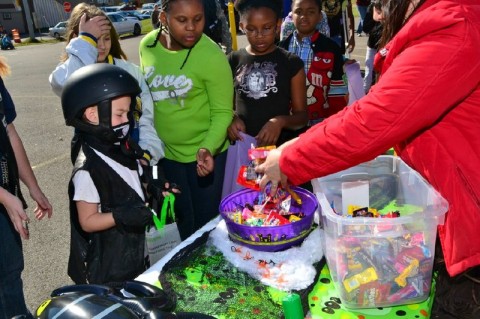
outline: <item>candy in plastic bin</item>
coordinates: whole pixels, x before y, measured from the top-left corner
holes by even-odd
[[[417,233],[410,234],[410,244],[413,245],[424,245],[425,241],[424,233],[422,232],[415,232]]]
[[[377,270],[380,272],[382,280],[387,281],[392,281],[398,274],[398,273],[392,265],[392,261],[390,260],[385,259],[383,262],[377,263]]]
[[[405,287],[407,283],[407,282],[406,278],[412,276],[416,275],[418,272],[419,262],[417,259],[413,259],[409,265],[402,271],[399,276],[394,279],[395,283],[396,283],[401,287]]]
[[[353,259],[362,265],[363,267],[364,268],[373,267],[371,266],[375,267],[375,265],[373,261],[363,249],[362,249],[357,252],[353,254]]]
[[[408,280],[407,281],[407,284],[411,286],[417,291],[418,295],[418,296],[422,296],[425,292],[424,288],[425,282],[424,277],[421,275],[417,275],[406,279]]]
[[[348,258],[347,258],[346,254],[339,252],[336,253],[336,258],[337,262],[336,267],[337,276],[340,278],[344,278],[346,274],[347,274],[349,269],[348,268],[347,262]]]
[[[394,212],[389,212],[385,214],[381,215],[380,216],[380,217],[385,218],[396,218],[400,217],[400,212],[398,211],[392,211]]]
[[[352,276],[344,280],[343,283],[344,286],[346,291],[349,292],[353,291],[353,290],[358,288],[362,285],[367,283],[372,282],[378,279],[377,273],[373,267],[369,267],[362,272]]]
[[[408,241],[401,237],[387,237],[386,239],[389,241],[392,248],[393,252],[392,254],[395,256],[399,254],[399,252],[408,247],[409,247]]]
[[[373,214],[368,211],[368,207],[364,207],[362,208],[356,209],[352,211],[352,217],[373,217]]]
[[[348,205],[347,210],[347,215],[349,216],[353,216],[353,212],[356,210],[363,208],[357,205]]]
[[[418,294],[416,290],[413,286],[409,285],[405,287],[392,294],[387,298],[389,302],[394,303],[400,302],[401,300],[405,300],[414,298],[418,296]]]
[[[422,251],[421,247],[415,246],[416,247],[412,247],[404,249],[400,252],[397,255],[394,264],[394,266],[398,273],[400,273],[404,271],[407,266],[411,264],[412,260],[416,260],[420,262],[428,258],[423,254],[423,249]]]
[[[357,272],[362,270],[363,269],[363,265],[359,262],[350,257],[347,262],[348,271],[351,272]]]
[[[391,283],[380,283],[379,281],[375,281],[370,283],[363,285],[359,287],[358,295],[357,299],[358,303],[364,307],[376,307],[376,305],[383,303],[386,301],[391,289]]]

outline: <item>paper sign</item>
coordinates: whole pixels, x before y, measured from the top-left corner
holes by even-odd
[[[369,181],[368,180],[364,181],[344,182],[342,184],[342,215],[347,215],[349,205],[353,205],[361,207],[369,207]]]

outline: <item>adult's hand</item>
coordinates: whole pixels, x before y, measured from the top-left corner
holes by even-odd
[[[264,174],[260,182],[260,186],[263,190],[270,181],[271,185],[271,193],[275,193],[279,183],[281,183],[285,188],[287,185],[287,181],[288,179],[286,175],[282,173],[279,164],[280,159],[282,152],[282,148],[274,149],[270,151],[264,163],[258,166],[255,171],[258,173]]]

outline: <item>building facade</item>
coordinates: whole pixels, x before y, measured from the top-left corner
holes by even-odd
[[[11,32],[12,29],[17,29],[21,33],[29,33],[25,12],[30,12],[31,20],[33,21],[34,31],[35,32],[45,31],[49,27],[56,25],[58,22],[67,20],[70,14],[64,11],[64,2],[69,2],[72,8],[79,3],[84,2],[95,5],[100,6],[118,5],[131,1],[119,0],[70,0],[66,1],[62,0],[0,0],[0,23],[7,32]],[[27,5],[29,10],[25,10]]]

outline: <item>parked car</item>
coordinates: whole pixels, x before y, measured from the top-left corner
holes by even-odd
[[[148,15],[150,17],[153,11],[154,10],[150,10],[149,9],[145,10],[141,10],[140,14],[141,13],[143,15]]]
[[[57,39],[66,35],[67,25],[67,21],[63,21],[58,23],[53,27],[50,27],[49,30],[49,35]]]
[[[150,19],[150,15],[144,14],[138,11],[121,11],[126,14],[128,15],[126,16],[137,18],[139,20],[141,20]]]
[[[137,36],[141,34],[141,24],[139,20],[126,18],[119,14],[115,12],[109,12],[111,13],[106,13],[106,14],[111,21],[118,35],[128,34],[131,33],[136,36]]]
[[[125,18],[136,21],[137,21],[141,20],[137,17],[130,14],[129,13],[134,11],[119,11],[115,12],[115,13],[120,15],[124,17]]]
[[[124,4],[119,7],[119,10],[123,11],[136,10],[137,10],[137,7],[135,5],[131,4]]]
[[[101,10],[105,12],[116,12],[118,11],[120,7],[118,6],[104,6],[99,8],[101,9]]]
[[[145,3],[144,5],[143,3],[141,10],[153,10],[154,6],[154,3]]]

